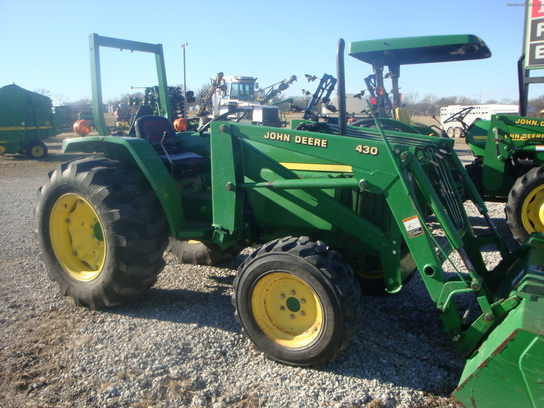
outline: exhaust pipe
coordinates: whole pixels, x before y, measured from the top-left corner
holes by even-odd
[[[337,84],[338,106],[338,113],[339,131],[340,135],[347,135],[347,123],[346,102],[345,83],[344,60],[344,56],[345,42],[343,39],[339,39],[337,47]]]

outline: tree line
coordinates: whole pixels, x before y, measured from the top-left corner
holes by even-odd
[[[409,92],[403,95],[402,103],[404,107],[411,116],[439,116],[441,107],[452,105],[472,105],[495,104],[518,104],[517,100],[505,98],[498,100],[493,99],[479,100],[462,96],[455,96],[439,97],[431,93],[427,94],[420,98],[418,92]],[[63,95],[57,95],[53,96],[50,91],[43,89],[39,89],[34,91],[55,99],[56,105],[72,105],[93,107],[91,98],[84,98],[76,101],[68,102]],[[544,95],[529,99],[529,105],[531,109],[527,116],[532,117],[544,117]],[[106,104],[116,106],[139,98],[143,98],[143,92],[135,92],[133,93],[124,93],[116,97],[107,99]],[[274,102],[284,99],[289,98],[293,99],[293,105],[303,108],[307,106],[311,96],[307,95],[295,96],[288,96],[280,95],[274,99]],[[198,104],[201,96],[209,86],[205,84],[195,90],[195,96]]]

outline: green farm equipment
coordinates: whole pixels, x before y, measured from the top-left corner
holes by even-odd
[[[65,141],[63,152],[96,154],[65,163],[50,173],[48,182],[40,189],[36,211],[37,235],[49,277],[59,285],[62,294],[72,297],[77,305],[98,308],[126,303],[152,287],[164,265],[163,253],[172,239],[183,261],[195,263],[214,263],[249,246],[259,246],[241,265],[234,283],[233,303],[236,318],[255,347],[274,360],[297,366],[320,366],[347,348],[362,318],[361,294],[394,294],[402,289],[415,272],[420,275],[448,334],[468,361],[454,397],[467,406],[496,407],[496,397],[504,406],[539,407],[544,402],[544,343],[542,318],[544,309],[544,236],[534,233],[511,253],[487,212],[486,206],[455,152],[453,139],[383,129],[378,119],[374,129],[348,126],[345,112],[344,43],[341,39],[338,46],[339,124],[298,120],[287,129],[212,120],[208,132],[175,132],[170,121],[160,116],[143,116],[135,122],[136,137],[88,137]],[[475,233],[463,202],[466,198],[474,203],[486,228]],[[481,252],[493,248],[499,253],[496,265],[486,265]],[[459,43],[457,49],[469,49],[471,44]],[[453,265],[455,272],[446,272],[443,265]]]
[[[47,146],[42,140],[56,135],[62,132],[62,127],[59,116],[54,113],[51,99],[46,96],[26,90],[17,85],[13,84],[0,88],[0,154],[10,154],[25,153],[30,159],[40,159],[46,157],[48,152]]]
[[[491,120],[477,120],[467,129],[466,142],[475,157],[474,162],[467,166],[468,173],[474,181],[480,193],[486,200],[506,202],[506,211],[507,223],[515,239],[522,243],[531,232],[544,233],[544,121],[540,119],[501,114],[492,116]]]
[[[468,173],[483,198],[487,201],[506,202],[507,223],[515,239],[521,243],[533,232],[544,232],[544,145],[544,120],[504,114],[492,115],[490,120],[478,119],[468,127],[463,120],[473,110],[469,107],[458,110],[443,122],[461,123],[469,147],[476,159],[467,168]],[[375,78],[374,110],[384,128],[406,132],[446,136],[443,132],[412,122],[402,109],[402,99],[398,82],[401,65],[423,64],[472,60],[491,57],[491,51],[481,39],[472,35],[453,36],[434,36],[398,38],[355,42],[350,44],[349,55],[372,65]],[[391,103],[388,94],[383,90],[385,77],[392,79]],[[374,119],[360,120],[360,126],[373,125]],[[456,43],[465,44],[463,48],[454,47]],[[383,74],[386,67],[390,71]]]

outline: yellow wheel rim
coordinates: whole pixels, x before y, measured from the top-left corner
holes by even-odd
[[[100,275],[105,262],[106,254],[104,233],[97,214],[88,201],[76,194],[69,193],[62,196],[57,200],[52,208],[49,227],[52,246],[56,257],[63,269],[73,278],[79,281],[91,281]]]
[[[319,335],[322,329],[323,321],[322,306],[313,289],[303,280],[291,274],[285,273],[271,273],[260,279],[256,284],[251,295],[251,308],[255,321],[263,333],[271,340],[279,345],[291,348],[303,347],[313,342]]]
[[[522,223],[525,229],[529,234],[533,232],[544,232],[544,186],[541,185],[532,190],[527,196],[522,205],[521,217]]]
[[[38,158],[43,156],[45,151],[44,150],[42,146],[36,145],[32,147],[31,152],[32,156]]]

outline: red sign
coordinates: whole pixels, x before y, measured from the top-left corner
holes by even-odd
[[[542,2],[542,0],[538,0],[527,3],[527,7],[531,7],[531,18],[544,18],[544,10]]]

